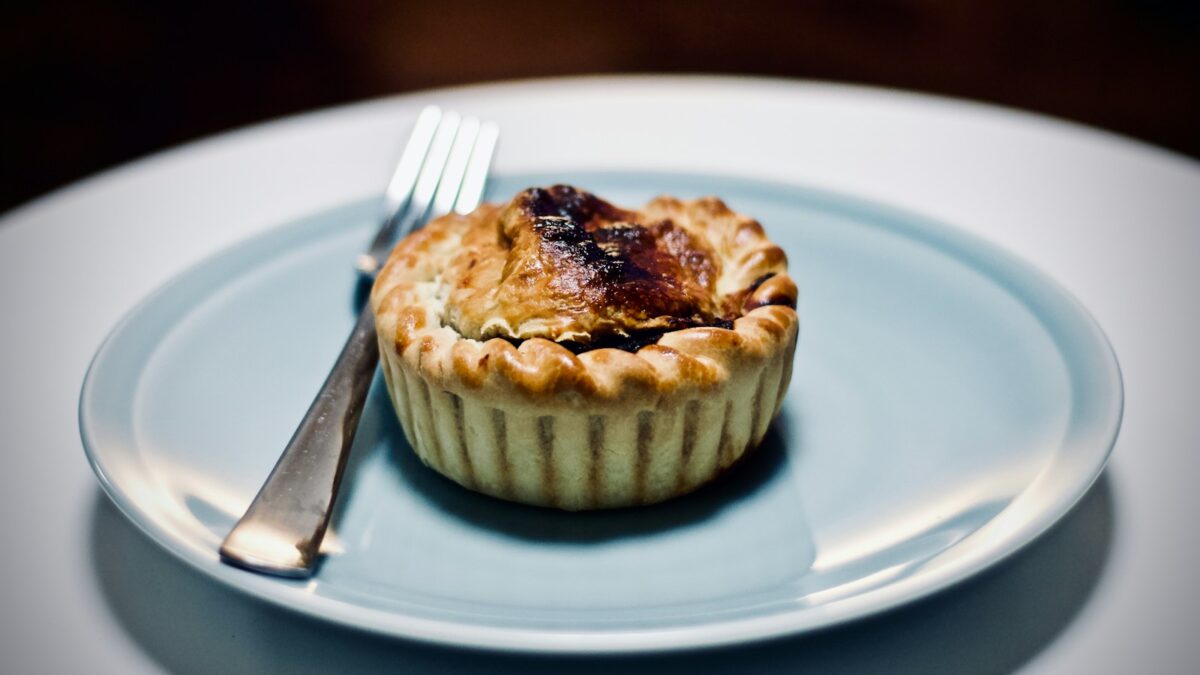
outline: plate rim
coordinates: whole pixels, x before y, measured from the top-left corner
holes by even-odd
[[[1087,471],[1068,483],[1057,502],[981,556],[936,571],[914,590],[866,603],[888,585],[847,599],[816,621],[805,621],[803,608],[773,614],[679,627],[569,632],[532,628],[517,628],[414,617],[324,597],[310,603],[296,603],[293,590],[273,579],[243,572],[198,555],[192,548],[154,525],[110,477],[89,433],[87,404],[96,385],[95,371],[116,340],[147,307],[198,270],[259,239],[271,237],[310,218],[321,218],[356,203],[348,202],[321,209],[300,218],[290,218],[226,245],[180,270],[129,308],[109,331],[90,360],[80,390],[77,413],[84,452],[106,495],[123,515],[160,547],[217,582],[286,610],[376,634],[450,646],[523,653],[597,654],[646,653],[742,644],[822,630],[886,612],[945,591],[1014,556],[1071,512],[1103,472],[1119,436],[1124,410],[1124,385],[1120,365],[1110,340],[1086,306],[1060,282],[1020,256],[988,238],[935,218],[876,199],[821,187],[735,175],[695,172],[585,168],[553,171],[563,174],[655,175],[726,180],[753,190],[755,186],[810,197],[905,223],[905,227],[929,236],[941,251],[997,283],[997,275],[963,259],[962,252],[982,253],[1005,272],[1048,292],[1074,313],[1069,319],[1085,330],[1104,368],[1103,379],[1111,396],[1101,421],[1104,448],[1095,450]],[[1014,293],[1013,297],[1029,308],[1028,296]],[[513,178],[538,172],[518,171],[503,175]],[[871,226],[895,232],[893,227],[872,222]],[[1062,453],[1066,436],[1056,447],[1055,454]],[[1043,315],[1034,313],[1039,324],[1047,325]]]
[[[198,150],[205,150],[291,125],[329,118],[374,106],[412,105],[441,96],[457,97],[495,93],[547,91],[574,86],[594,86],[672,88],[701,86],[740,88],[752,93],[800,91],[810,95],[837,94],[859,96],[869,103],[897,102],[943,110],[952,108],[979,118],[1076,136],[1092,143],[1115,148],[1129,157],[1147,158],[1189,171],[1200,169],[1200,160],[1176,150],[1124,133],[1055,115],[968,97],[918,89],[825,79],[755,74],[733,74],[701,71],[673,73],[665,72],[629,73],[618,71],[504,78],[435,87],[347,101],[250,122],[160,148],[84,175],[0,212],[0,232],[15,229],[6,225],[26,225],[27,216],[57,201],[121,178],[183,157]]]

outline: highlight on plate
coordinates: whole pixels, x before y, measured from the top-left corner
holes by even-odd
[[[636,210],[618,207],[574,186],[524,189],[505,204],[484,204],[467,216],[453,214],[435,220],[397,243],[371,292],[386,384],[407,439],[424,463],[467,488],[517,502],[575,510],[654,503],[697,489],[726,470],[762,441],[788,387],[797,335],[796,286],[788,274],[785,252],[768,240],[759,222],[736,213],[714,196],[687,201],[662,195]]]

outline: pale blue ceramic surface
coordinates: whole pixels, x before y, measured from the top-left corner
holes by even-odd
[[[496,199],[531,185],[570,181],[623,205],[635,205],[656,194],[721,195],[734,209],[758,218],[787,253],[800,290],[801,333],[791,390],[764,447],[725,479],[694,494],[662,505],[611,512],[571,514],[504,503],[463,490],[423,467],[408,448],[378,380],[364,414],[325,563],[311,582],[271,579],[220,565],[216,549],[275,461],[353,322],[354,257],[371,236],[378,203],[365,201],[280,227],[216,256],[185,273],[135,309],[101,347],[83,388],[80,418],[85,446],[104,487],[126,515],[175,555],[232,586],[301,611],[370,630],[448,643],[545,651],[632,651],[735,642],[826,626],[908,602],[975,573],[1030,541],[1068,510],[1101,471],[1120,424],[1122,393],[1117,363],[1102,333],[1079,304],[1037,271],[982,241],[912,215],[828,193],[722,177],[636,173],[562,174],[495,178],[490,193]]]

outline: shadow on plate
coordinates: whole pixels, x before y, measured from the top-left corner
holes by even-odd
[[[97,582],[116,620],[149,655],[168,670],[180,673],[329,673],[419,672],[608,673],[616,666],[623,672],[792,672],[804,670],[827,673],[1000,673],[1019,668],[1057,638],[1086,604],[1103,573],[1113,538],[1114,495],[1106,474],[1065,518],[1029,547],[993,569],[929,599],[872,618],[811,634],[725,649],[622,658],[536,657],[447,648],[375,636],[318,621],[256,600],[212,580],[171,556],[134,528],[98,490],[91,523],[91,555]]]

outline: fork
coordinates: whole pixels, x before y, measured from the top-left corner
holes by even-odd
[[[373,314],[368,303],[361,311],[354,328],[325,381],[253,502],[225,539],[219,551],[224,562],[256,572],[300,579],[313,575],[367,394],[380,357]],[[385,219],[367,251],[356,262],[362,283],[372,281],[395,242],[429,220],[453,211],[464,215],[474,210],[481,200],[498,134],[497,125],[430,106],[422,110],[386,190],[384,201]]]

